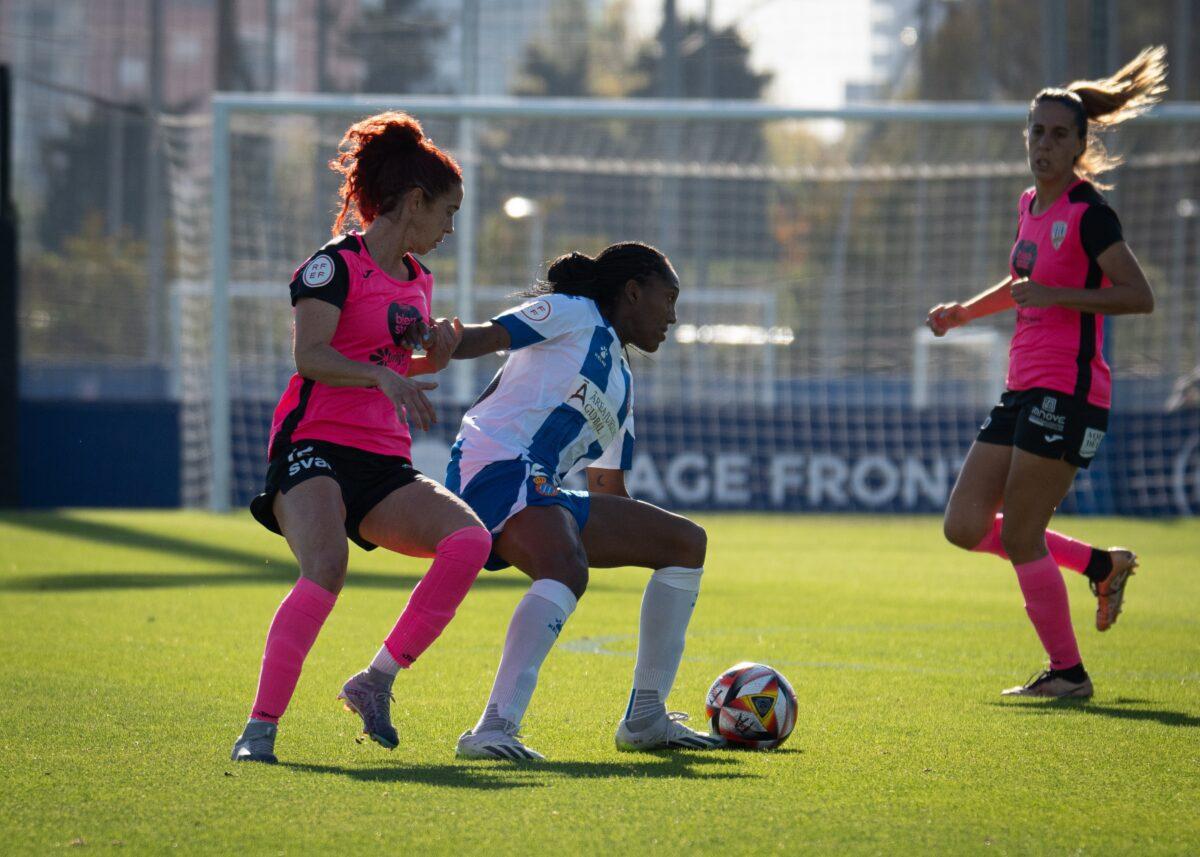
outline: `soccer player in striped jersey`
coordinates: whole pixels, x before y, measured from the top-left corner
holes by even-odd
[[[947,506],[944,527],[947,539],[961,548],[992,553],[1013,562],[1029,617],[1049,657],[1049,668],[1004,695],[1090,698],[1094,689],[1078,650],[1060,565],[1086,575],[1098,600],[1096,627],[1103,632],[1115,622],[1122,606],[1125,584],[1137,565],[1134,553],[1123,549],[1099,550],[1048,529],[1052,514],[1069,489],[1078,468],[1088,468],[1107,429],[1112,377],[1103,352],[1103,316],[1152,312],[1155,299],[1143,271],[1125,241],[1117,215],[1098,192],[1095,177],[1117,165],[1091,131],[1091,124],[1109,128],[1153,106],[1164,90],[1164,50],[1147,49],[1109,78],[1041,90],[1031,102],[1026,129],[1028,162],[1036,183],[1020,196],[1017,231],[1008,278],[964,303],[939,304],[929,312],[927,323],[936,335],[976,319],[1015,307],[1017,314],[1005,393],[986,420],[968,454]]]
[[[439,636],[472,584],[490,550],[491,537],[465,502],[411,467],[409,421],[425,430],[436,420],[425,392],[437,385],[411,379],[445,366],[459,339],[452,323],[429,320],[433,277],[414,254],[430,253],[450,232],[464,192],[458,165],[424,136],[419,122],[404,113],[383,113],[350,126],[331,167],[343,175],[342,208],[334,226],[335,238],[298,268],[291,283],[296,369],[276,409],[271,429],[265,490],[251,504],[252,513],[265,527],[285,537],[299,564],[300,579],[278,608],[268,632],[257,691],[249,721],[233,748],[233,760],[273,762],[277,724],[293,694],[304,660],[341,590],[348,566],[347,538],[369,551],[379,546],[408,555],[434,558],[431,567],[413,591],[405,609],[369,666],[346,681],[339,698],[363,720],[363,733],[390,750],[399,741],[390,719],[391,686],[398,669],[406,668]],[[348,214],[364,228],[339,235]],[[412,355],[424,342],[425,356]]]
[[[628,496],[623,473],[630,468],[634,443],[632,375],[622,350],[628,346],[656,352],[674,321],[679,279],[666,257],[648,245],[630,242],[611,245],[593,258],[577,252],[555,259],[532,301],[464,331],[455,358],[508,350],[507,362],[465,416],[448,467],[447,485],[468,502],[494,536],[493,551],[486,568],[517,567],[534,581],[513,614],[492,691],[477,725],[460,736],[456,750],[459,757],[521,761],[543,758],[516,735],[536,685],[539,669],[588,584],[589,568],[635,566],[653,569],[641,605],[639,644],[629,702],[615,734],[619,749],[709,749],[722,740],[683,726],[686,715],[666,710],[665,703],[681,661],[687,627],[698,595],[706,549],[706,532],[689,520]],[[588,491],[574,491],[561,486],[566,475],[586,468]]]

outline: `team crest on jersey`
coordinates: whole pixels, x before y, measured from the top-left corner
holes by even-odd
[[[551,315],[552,309],[551,304],[545,300],[537,300],[521,309],[521,314],[530,320],[536,322],[541,322],[546,320]]]
[[[1058,250],[1061,246],[1067,234],[1067,223],[1064,221],[1056,221],[1052,224],[1051,233],[1051,238],[1054,249]]]
[[[318,255],[311,259],[305,267],[301,278],[304,285],[310,288],[320,288],[331,282],[335,273],[333,260],[329,257],[324,255]]]

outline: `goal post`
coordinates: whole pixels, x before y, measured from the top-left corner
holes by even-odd
[[[165,130],[180,254],[190,258],[173,290],[187,503],[222,510],[243,502],[261,477],[270,412],[290,371],[286,282],[295,266],[329,238],[337,178],[324,167],[349,123],[379,110],[407,110],[463,165],[467,193],[445,252],[426,259],[443,285],[435,295],[435,312],[477,322],[511,302],[532,281],[531,246],[552,257],[573,248],[594,251],[615,240],[645,240],[667,251],[683,281],[678,324],[658,354],[634,365],[646,456],[637,466],[649,496],[670,504],[728,508],[930,510],[940,495],[928,486],[954,470],[984,401],[994,395],[1012,318],[989,319],[936,343],[915,331],[929,305],[974,294],[1004,273],[1018,195],[1029,182],[1020,136],[1027,105],[946,102],[807,108],[748,102],[484,97],[218,94],[212,101],[211,134],[200,140],[193,124]],[[1131,241],[1154,275],[1163,315],[1118,322],[1118,407],[1160,413],[1176,380],[1200,361],[1200,324],[1190,226],[1173,221],[1176,199],[1200,198],[1200,104],[1165,105],[1119,132],[1118,208]],[[421,442],[429,450],[443,443],[498,362],[489,359],[455,362],[435,394],[442,432]],[[502,203],[516,195],[536,202],[539,218],[506,218]],[[1112,492],[1085,486],[1076,492],[1078,509],[1100,509]],[[963,389],[972,394],[951,413],[928,405],[957,400]]]

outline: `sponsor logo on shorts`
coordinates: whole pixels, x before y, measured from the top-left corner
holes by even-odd
[[[1064,432],[1066,423],[1066,414],[1056,414],[1057,398],[1048,396],[1044,398],[1040,407],[1032,407],[1029,414],[1028,420],[1031,424],[1060,433]]]
[[[984,421],[980,427],[980,431],[986,430],[990,425],[992,421],[992,417],[989,415]]]
[[[320,288],[332,282],[335,270],[333,261],[329,256],[319,255],[310,260],[304,268],[301,279],[304,285],[310,288]]]
[[[536,322],[541,322],[549,318],[552,312],[551,304],[546,300],[537,300],[522,308],[521,315],[530,320]]]
[[[1091,428],[1087,428],[1084,434],[1079,453],[1082,458],[1092,458],[1096,453],[1106,432]]]
[[[332,470],[331,465],[324,459],[316,455],[312,446],[308,446],[302,449],[294,450],[288,454],[288,459],[291,463],[288,470],[288,475],[293,477],[304,471],[314,469],[325,469]]]
[[[1059,434],[1047,434],[1043,436],[1046,443],[1052,443],[1063,440],[1063,435]]]
[[[1056,221],[1052,224],[1051,233],[1051,238],[1054,249],[1058,250],[1061,246],[1066,236],[1068,227],[1066,221]]]

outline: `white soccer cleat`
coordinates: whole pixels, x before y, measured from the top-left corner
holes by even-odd
[[[624,719],[618,726],[615,737],[615,743],[618,750],[627,751],[645,751],[682,749],[691,750],[708,750],[725,746],[725,741],[721,737],[695,731],[682,724],[688,719],[688,715],[682,712],[668,712],[658,721],[645,729],[635,732],[629,729]]]
[[[545,760],[544,756],[524,745],[517,734],[499,730],[491,730],[477,733],[469,729],[459,737],[456,747],[455,756],[462,759],[478,759],[520,762]]]

